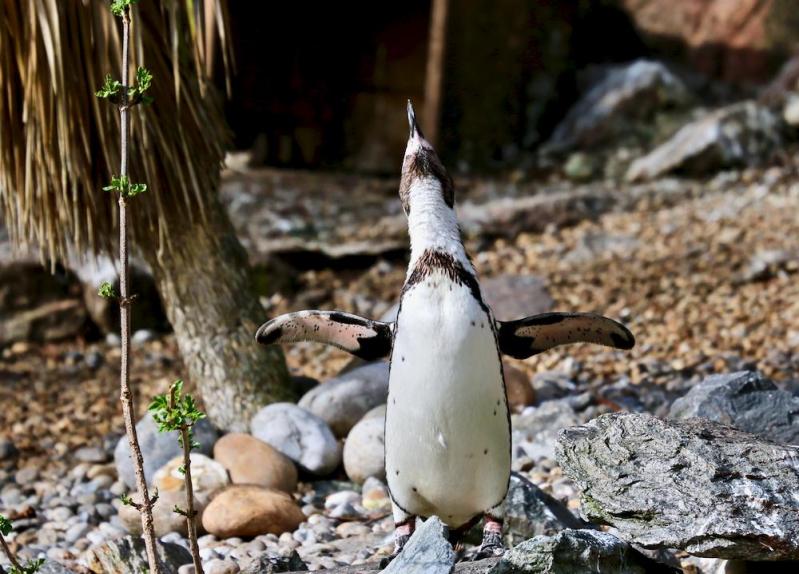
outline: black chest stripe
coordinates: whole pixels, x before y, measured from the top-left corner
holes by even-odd
[[[403,294],[426,279],[435,271],[441,272],[451,281],[459,285],[466,286],[485,312],[490,313],[482,298],[479,283],[473,272],[465,268],[462,263],[457,260],[450,254],[434,250],[426,250],[417,261],[403,288]]]

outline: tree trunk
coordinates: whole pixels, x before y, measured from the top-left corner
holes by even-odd
[[[207,415],[216,426],[227,431],[248,432],[250,418],[262,407],[273,402],[295,399],[282,351],[279,347],[262,347],[254,339],[257,327],[267,319],[253,289],[246,253],[237,238],[222,203],[216,197],[208,202],[207,223],[187,222],[170,230],[172,249],[164,247],[159,253],[143,253],[151,266],[169,319],[190,378],[201,394]]]

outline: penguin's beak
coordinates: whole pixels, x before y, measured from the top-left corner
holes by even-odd
[[[410,131],[409,135],[409,139],[413,139],[415,137],[423,138],[424,137],[421,131],[418,126],[416,119],[415,112],[411,101],[409,98],[407,105],[407,111]]]

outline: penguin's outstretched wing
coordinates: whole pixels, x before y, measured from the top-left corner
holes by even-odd
[[[582,342],[594,343],[621,349],[631,349],[635,343],[634,336],[625,326],[618,322],[600,315],[588,313],[545,313],[513,321],[497,321],[498,344],[502,353],[518,359],[524,359],[559,345]]]
[[[393,323],[375,321],[347,313],[331,311],[301,311],[282,315],[261,325],[256,334],[256,341],[265,345],[306,341],[319,342],[337,347],[365,360],[374,360],[386,357],[390,354],[393,340]]]

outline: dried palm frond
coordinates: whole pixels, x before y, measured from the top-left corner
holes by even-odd
[[[0,202],[9,232],[17,244],[39,246],[43,259],[63,259],[71,245],[78,253],[111,249],[115,240],[116,202],[102,190],[119,164],[119,114],[114,107],[94,96],[107,73],[118,77],[121,32],[118,20],[111,15],[107,2],[99,0],[1,0],[0,5]],[[232,64],[226,0],[144,0],[133,8],[133,65],[145,65],[155,77],[150,93],[156,100],[151,107],[137,107],[132,116],[131,180],[148,184],[147,196],[132,202],[133,239],[148,250],[169,247],[169,227],[205,219],[208,202],[217,192],[219,167],[229,135],[216,92],[208,86],[217,36],[227,75]]]

